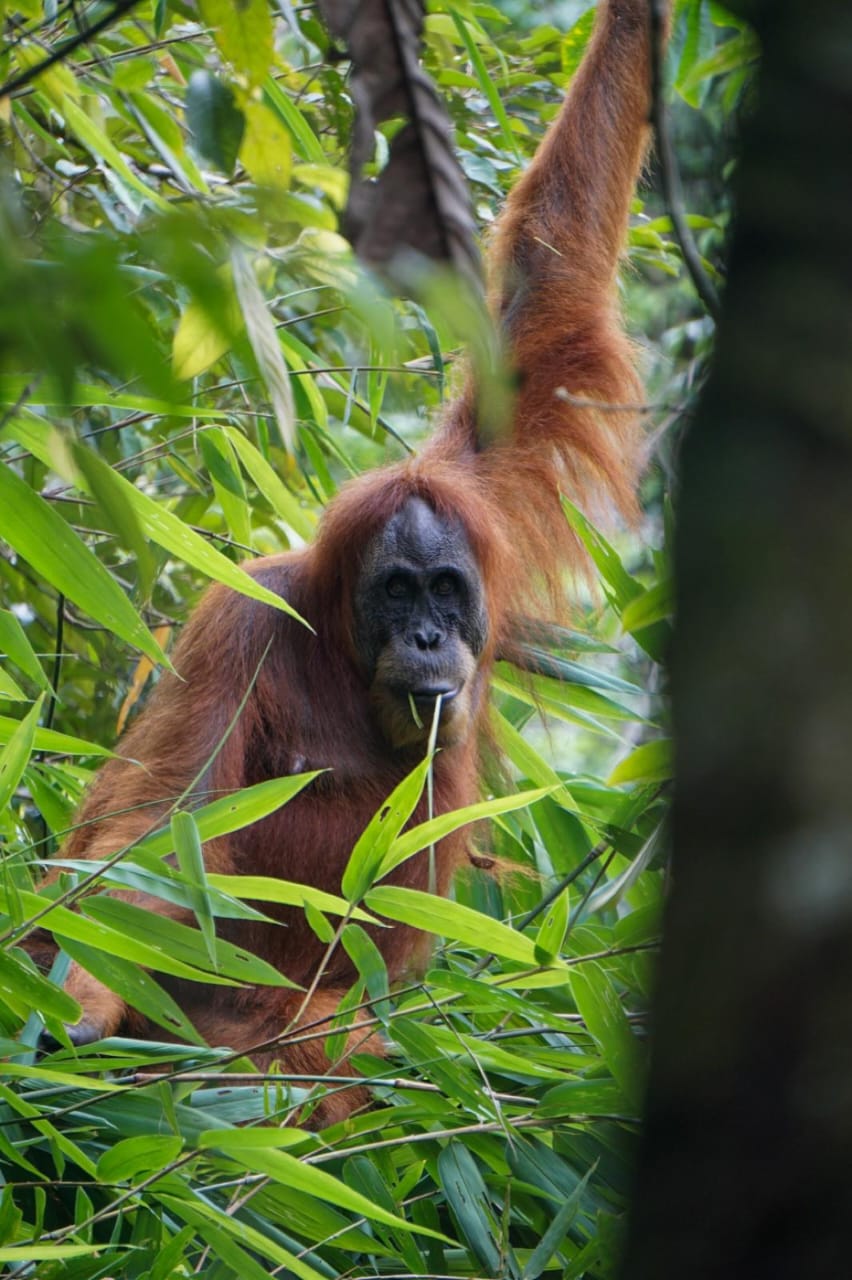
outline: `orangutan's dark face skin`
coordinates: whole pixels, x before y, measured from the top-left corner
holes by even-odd
[[[488,624],[479,570],[461,524],[438,516],[424,500],[411,497],[375,538],[365,556],[356,594],[356,643],[367,672],[374,709],[381,728],[392,746],[401,747],[425,743],[433,718],[437,698],[442,699],[438,743],[447,746],[463,740],[469,729],[478,659],[486,643]]]

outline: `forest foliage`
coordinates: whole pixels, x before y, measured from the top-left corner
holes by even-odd
[[[59,853],[85,785],[141,705],[179,627],[210,579],[257,594],[240,561],[311,540],[323,507],[347,477],[416,448],[452,382],[461,349],[481,339],[480,319],[441,272],[401,300],[357,262],[341,233],[353,115],[348,64],[310,4],[171,0],[113,5],[12,0],[4,6],[0,71],[0,915],[0,1260],[15,1276],[98,1277],[442,1275],[608,1277],[616,1268],[647,1055],[646,1021],[665,880],[664,819],[670,764],[662,686],[672,600],[665,548],[672,516],[670,473],[678,431],[704,375],[713,325],[694,293],[654,175],[634,204],[623,298],[647,373],[651,459],[642,534],[604,533],[568,508],[598,581],[577,583],[574,630],[547,628],[527,647],[528,671],[500,664],[493,686],[495,739],[504,757],[488,769],[486,794],[466,821],[492,817],[477,840],[517,874],[467,876],[452,902],[400,903],[373,881],[411,846],[411,833],[357,846],[339,897],[281,884],[325,939],[339,932],[360,974],[336,1025],[322,1029],[333,1058],[354,1009],[368,1008],[389,1043],[388,1059],[355,1059],[374,1086],[374,1108],[320,1134],[305,1128],[320,1087],[201,1045],[156,980],[164,972],[200,980],[277,982],[258,960],[234,958],[216,941],[215,918],[260,895],[206,876],[194,854],[198,840],[245,825],[288,799],[287,778],[187,813],[177,796],[172,824],[104,866],[72,866],[48,895],[38,889],[43,861]],[[436,0],[426,13],[423,62],[447,109],[478,222],[484,230],[555,112],[589,37],[593,14],[566,3],[546,10]],[[730,213],[726,183],[733,118],[747,95],[757,53],[751,33],[710,0],[679,2],[665,73],[691,228],[716,284]],[[74,958],[182,1042],[110,1040],[73,1052],[62,1027],[79,1015],[61,980]],[[380,957],[357,922],[364,910],[421,926],[437,936],[432,968],[422,981],[390,993]],[[200,929],[189,937],[161,916],[139,920],[108,888],[140,885],[193,907]],[[36,926],[53,929],[62,949],[50,975],[39,974],[19,945]],[[382,172],[399,120],[379,124],[370,173]],[[45,1027],[60,1047],[40,1057],[34,1048]]]

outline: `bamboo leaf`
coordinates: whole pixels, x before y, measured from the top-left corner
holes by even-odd
[[[168,661],[130,601],[105,568],[64,520],[7,465],[0,468],[0,533],[32,567],[65,596],[120,637],[147,654],[153,661],[169,666]]]

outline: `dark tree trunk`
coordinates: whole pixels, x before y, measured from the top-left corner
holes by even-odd
[[[847,0],[738,0],[730,5],[754,22],[765,45],[760,100],[743,144],[736,232],[714,373],[683,451],[681,514],[676,559],[679,605],[673,683],[677,751],[673,885],[660,979],[647,1117],[623,1277],[627,1280],[817,1280],[852,1276],[852,4]]]

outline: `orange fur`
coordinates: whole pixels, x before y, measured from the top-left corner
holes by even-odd
[[[313,548],[256,561],[248,572],[292,603],[316,628],[316,635],[275,610],[214,585],[181,635],[173,660],[181,679],[165,674],[144,713],[121,742],[121,756],[103,767],[83,807],[80,826],[63,850],[67,857],[105,858],[158,825],[173,800],[203,771],[191,800],[306,769],[330,770],[286,807],[248,829],[207,844],[204,855],[211,870],[284,877],[337,892],[351,848],[371,817],[413,762],[385,743],[371,715],[368,693],[353,640],[353,594],[362,549],[413,494],[462,522],[485,584],[491,632],[474,683],[471,733],[439,754],[435,764],[434,803],[438,813],[469,803],[477,796],[478,733],[487,711],[485,692],[495,653],[507,651],[513,611],[546,612],[566,568],[579,556],[560,507],[560,491],[588,507],[603,499],[631,516],[642,440],[630,413],[605,414],[558,399],[557,390],[616,405],[640,399],[631,350],[619,322],[615,278],[633,189],[643,158],[650,100],[646,0],[609,0],[602,4],[595,36],[561,113],[511,196],[493,237],[491,298],[520,377],[512,432],[483,448],[470,384],[447,410],[433,440],[419,458],[351,482],[329,508]],[[241,1050],[283,1031],[299,1006],[291,993],[167,983],[206,1038]],[[260,954],[299,984],[309,985],[325,950],[298,909],[265,907],[281,925],[220,919],[220,936]],[[118,998],[75,966],[67,984],[98,1031],[109,1035],[134,1017]],[[375,934],[393,982],[423,964],[427,952],[422,935],[399,925]],[[339,948],[301,1022],[329,1017],[355,972]],[[276,1054],[290,1070],[317,1074],[328,1069],[320,1040],[288,1046],[285,1038]],[[438,846],[438,890],[446,894],[467,849],[461,832]],[[428,883],[427,859],[421,854],[396,869],[392,881],[424,890]],[[204,769],[248,689],[268,644],[268,654],[236,725],[210,768]],[[157,900],[128,895],[149,909],[192,923],[186,912]],[[337,1100],[328,1115],[338,1116],[364,1099]]]

